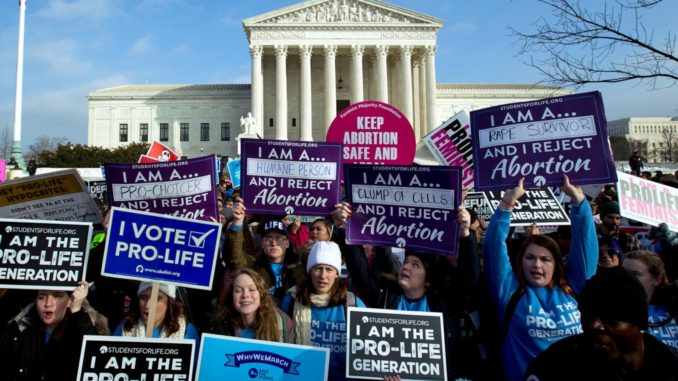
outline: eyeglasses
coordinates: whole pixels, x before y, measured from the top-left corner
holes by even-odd
[[[262,240],[264,243],[271,244],[274,240],[277,244],[281,244],[285,242],[287,238],[288,237],[277,235],[279,236],[267,236],[262,238]]]

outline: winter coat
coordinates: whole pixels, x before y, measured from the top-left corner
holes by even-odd
[[[62,321],[53,331],[49,341],[45,343],[46,337],[45,326],[38,314],[34,304],[30,304],[4,327],[0,339],[0,373],[5,381],[72,381],[77,379],[77,373],[83,336],[96,334],[95,326],[92,318],[96,313],[84,306],[77,313],[71,313],[67,310],[66,315]],[[108,325],[103,323],[103,328]]]

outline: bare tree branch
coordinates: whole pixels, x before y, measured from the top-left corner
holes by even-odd
[[[537,70],[544,78],[543,82],[558,86],[572,86],[577,87],[592,83],[613,83],[636,80],[645,83],[652,89],[674,86],[678,83],[678,58],[676,54],[676,33],[670,30],[660,44],[655,44],[653,31],[648,31],[643,23],[640,12],[649,10],[664,0],[617,0],[611,4],[606,1],[601,10],[594,11],[583,6],[579,0],[537,0],[552,9],[555,21],[541,17],[533,24],[535,29],[532,33],[521,32],[511,27],[512,34],[522,43],[519,54],[531,56],[527,64]],[[535,52],[542,58],[535,58]],[[628,20],[630,14],[632,19]]]

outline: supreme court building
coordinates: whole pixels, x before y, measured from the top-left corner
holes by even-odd
[[[241,121],[250,111],[256,122],[252,132],[266,139],[323,141],[328,127],[339,111],[350,104],[365,100],[376,100],[394,105],[411,120],[417,140],[460,110],[469,111],[496,105],[568,94],[566,89],[527,84],[468,84],[436,83],[436,57],[437,33],[443,25],[443,20],[376,0],[310,0],[243,20],[251,58],[251,84],[127,85],[97,90],[89,94],[88,145],[115,147],[132,142],[161,141],[183,156],[195,156],[203,153],[236,156],[236,138],[241,132]]]

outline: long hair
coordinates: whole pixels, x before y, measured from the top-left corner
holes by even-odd
[[[523,242],[519,250],[514,263],[515,271],[519,280],[519,285],[518,289],[520,293],[524,292],[527,282],[524,273],[522,262],[527,247],[532,244],[545,248],[553,255],[555,264],[552,279],[546,287],[553,290],[556,285],[566,294],[575,294],[567,282],[564,261],[560,249],[556,241],[545,235],[541,234],[528,236]]]
[[[212,321],[216,323],[226,322],[230,327],[231,332],[235,334],[239,329],[254,328],[256,339],[277,342],[282,340],[278,326],[278,312],[274,302],[268,291],[264,280],[260,274],[249,268],[241,268],[231,275],[231,279],[225,300],[218,306]],[[260,298],[260,305],[256,312],[254,327],[246,327],[240,313],[236,310],[233,299],[234,285],[237,278],[242,275],[247,275],[253,280]]]
[[[329,219],[320,217],[316,219],[312,222],[311,227],[317,223],[321,224],[326,230],[330,239],[331,239],[333,232],[333,225],[331,221]]]
[[[175,298],[172,298],[165,294],[168,300],[166,313],[163,320],[158,328],[165,330],[168,336],[176,332],[180,329],[180,319],[185,319],[185,309],[183,304]],[[123,328],[127,331],[131,330],[138,322],[141,316],[141,313],[139,307],[138,296],[137,298],[137,302],[132,304],[130,312],[125,317],[123,321]],[[153,322],[149,322],[149,324],[153,324]]]
[[[652,298],[649,302],[653,304],[663,304],[663,296],[660,292],[664,289],[669,288],[671,284],[668,279],[663,261],[660,257],[647,250],[636,250],[624,254],[622,261],[629,259],[634,259],[640,261],[646,265],[652,277],[660,280],[659,284],[655,287],[655,291],[653,293]]]
[[[346,304],[348,288],[338,275],[329,291],[329,299],[328,306],[344,305]],[[306,278],[306,281],[301,286],[297,294],[297,298],[301,301],[301,303],[307,306],[311,306],[311,295],[315,293],[315,292],[310,273]]]

